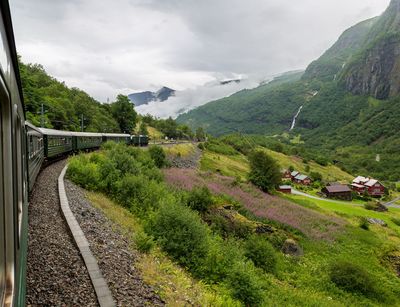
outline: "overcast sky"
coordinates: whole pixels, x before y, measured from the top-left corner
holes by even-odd
[[[127,94],[143,90],[154,90],[164,85],[178,90],[193,89],[212,80],[241,75],[253,80],[260,80],[285,71],[305,68],[309,62],[316,58],[332,45],[344,30],[360,21],[381,14],[390,1],[384,0],[189,0],[10,0],[13,18],[17,49],[24,62],[40,63],[53,76],[69,85],[81,88],[100,101],[113,100],[118,93]]]

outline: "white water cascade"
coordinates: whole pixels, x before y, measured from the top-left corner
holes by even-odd
[[[300,113],[303,107],[304,106],[300,106],[299,110],[298,111],[293,118],[292,124],[291,125],[290,130],[291,132],[294,128],[296,123],[296,120]]]

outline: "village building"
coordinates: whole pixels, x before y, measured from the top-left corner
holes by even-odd
[[[285,170],[282,175],[282,179],[285,180],[291,180],[292,178],[291,171],[289,170]]]
[[[298,175],[294,177],[293,181],[298,184],[306,185],[310,185],[312,181],[311,178],[306,175],[300,174],[298,174]]]
[[[291,194],[291,189],[293,188],[289,185],[281,185],[280,187],[279,185],[278,191],[282,193],[289,194]]]
[[[300,173],[296,171],[293,171],[293,173],[292,171],[290,175],[292,176],[292,180],[298,175],[300,175]]]
[[[324,193],[328,199],[329,198],[339,199],[351,201],[352,199],[352,191],[347,185],[337,184],[335,185],[329,185],[322,189],[322,193]]]
[[[366,193],[371,196],[377,196],[375,197],[383,196],[385,193],[385,189],[384,185],[379,182],[378,180],[361,176],[357,176],[353,181],[351,185],[352,190],[360,194],[362,194]]]

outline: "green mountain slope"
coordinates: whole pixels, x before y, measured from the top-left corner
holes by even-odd
[[[217,135],[239,131],[245,133],[274,135],[288,132],[295,115],[302,106],[291,135],[300,135],[305,143],[301,146],[322,153],[333,160],[339,160],[348,171],[382,178],[396,180],[400,179],[400,158],[397,154],[400,149],[400,123],[400,0],[392,0],[387,10],[379,17],[362,22],[344,32],[335,44],[317,60],[311,63],[301,78],[293,78],[279,84],[272,83],[255,89],[241,92],[220,100],[212,102],[178,117],[178,121],[194,126],[202,126],[210,133]]]

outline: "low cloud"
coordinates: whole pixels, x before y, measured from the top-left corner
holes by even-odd
[[[177,91],[175,96],[171,97],[165,101],[153,101],[146,105],[141,105],[135,109],[141,114],[151,114],[161,118],[166,118],[170,116],[174,118],[181,114],[212,101],[231,95],[241,90],[254,88],[260,84],[259,80],[242,79],[241,82],[231,82],[223,85],[218,81],[210,82],[202,86],[198,86],[194,88],[188,89],[181,91]],[[227,79],[221,79],[222,81]]]

